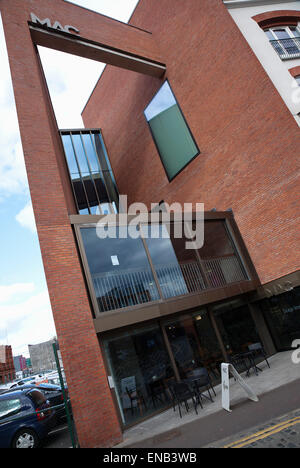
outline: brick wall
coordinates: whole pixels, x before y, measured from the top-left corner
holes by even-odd
[[[74,211],[74,204],[70,195],[71,188],[66,173],[66,165],[59,140],[57,127],[43,76],[40,69],[39,58],[31,38],[27,22],[32,11],[41,18],[50,17],[64,22],[64,18],[76,26],[84,23],[84,31],[88,30],[88,18],[82,19],[82,8],[71,6],[71,13],[68,17],[68,3],[61,0],[56,1],[54,10],[52,0],[2,0],[0,4],[12,76],[22,142],[28,178],[39,238],[45,271],[56,329],[65,370],[80,447],[108,447],[122,440],[122,436],[116,411],[108,384],[102,356],[93,323],[92,314],[71,225],[68,215]]]
[[[3,383],[8,382],[14,379],[15,375],[15,366],[14,366],[12,350],[11,346],[5,346],[5,363],[0,362],[0,383]]]
[[[235,217],[258,273],[263,283],[292,272],[299,268],[299,187],[299,156],[300,138],[298,126],[260,64],[220,0],[141,0],[131,20],[132,24],[152,31],[167,65],[167,77],[201,151],[200,155],[193,161],[169,184],[143,114],[144,109],[164,81],[107,66],[83,114],[86,127],[101,127],[120,191],[129,195],[129,201],[158,202],[163,199],[167,202],[204,202],[207,211],[215,207],[219,210],[233,209]]]

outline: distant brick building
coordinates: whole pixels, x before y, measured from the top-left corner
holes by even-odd
[[[1,350],[0,351],[0,383],[6,383],[12,381],[15,377],[15,369],[11,346],[0,346]]]

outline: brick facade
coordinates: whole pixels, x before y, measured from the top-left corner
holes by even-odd
[[[15,377],[15,368],[13,358],[12,350],[11,346],[5,346],[5,351],[4,349],[5,355],[5,362],[0,362],[0,384],[1,384],[12,381]]]
[[[297,263],[296,255],[297,209],[295,202],[298,195],[296,173],[299,131],[289,112],[220,0],[141,0],[128,26],[60,0],[42,0],[0,0],[0,7],[7,44],[25,160],[50,298],[78,435],[81,447],[110,447],[122,439],[121,429],[107,380],[103,358],[95,331],[90,303],[69,216],[76,212],[58,131],[45,80],[41,71],[39,58],[27,24],[33,11],[41,20],[47,17],[79,28],[81,36],[95,42],[167,63],[167,76],[202,153],[169,184],[143,114],[143,110],[164,80],[121,69],[107,67],[85,109],[84,118],[87,127],[102,127],[106,144],[121,193],[128,194],[129,201],[158,202],[163,199],[167,202],[205,202],[206,210],[216,207],[220,211],[232,208],[240,229],[262,281],[266,282],[295,270]]]

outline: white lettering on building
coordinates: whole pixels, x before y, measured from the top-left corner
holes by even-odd
[[[38,24],[42,26],[47,26],[47,27],[72,34],[75,32],[75,33],[79,33],[79,30],[75,27],[71,25],[67,25],[63,26],[60,22],[56,21],[52,24],[50,19],[48,18],[41,20],[33,13],[31,13],[31,19],[33,23]]]

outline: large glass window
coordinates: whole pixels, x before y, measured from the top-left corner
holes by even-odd
[[[100,311],[106,311],[140,304],[159,299],[159,296],[148,260],[141,238],[131,238],[130,235],[136,235],[126,226],[116,228],[115,237],[103,239],[99,238],[97,234],[101,229],[103,237],[105,234],[105,228],[98,227],[98,232],[95,227],[81,228],[81,234],[97,300]],[[111,236],[115,235],[112,231]]]
[[[204,308],[194,315],[183,316],[174,321],[167,323],[165,327],[166,331],[171,347],[176,365],[178,369],[181,378],[187,378],[189,374],[196,369],[205,367],[209,373],[212,380],[219,380],[220,376],[220,366],[224,359],[214,330],[207,312]]]
[[[169,180],[173,179],[195,156],[199,154],[199,150],[186,122],[169,84],[167,80],[165,82],[147,107],[144,112],[165,169]]]
[[[109,161],[101,133],[98,131],[87,131],[62,131],[61,135],[66,157],[77,207],[80,214],[102,214],[115,213],[118,208],[118,193],[113,173]]]
[[[142,224],[138,226],[118,226],[84,225],[80,226],[82,252],[87,261],[87,272],[91,279],[89,283],[93,295],[97,297],[98,308],[100,312],[108,311],[188,294],[200,293],[204,290],[223,287],[230,284],[249,280],[227,230],[223,220],[213,221],[204,222],[204,231],[205,235],[203,248],[197,249],[186,249],[187,240],[185,234],[186,223],[179,223],[175,229],[176,222],[168,224]],[[179,231],[178,226],[182,229],[182,236],[178,237]]]
[[[261,302],[260,305],[278,350],[285,350],[290,349],[293,341],[299,339],[300,339],[300,287],[298,287],[293,290],[277,296],[274,296]]]
[[[186,237],[178,238],[174,236],[174,230],[171,225],[159,225],[143,226],[142,231],[145,235],[148,248],[164,298],[202,291],[203,289],[220,287],[247,279],[246,274],[239,260],[223,221],[205,221],[204,226],[204,245],[200,250],[186,249]]]
[[[165,347],[161,330],[157,324],[153,324],[141,329],[131,329],[115,337],[108,338],[104,340],[104,345],[110,371],[113,381],[121,415],[124,425],[127,425],[152,414],[160,409],[167,407],[171,403],[169,397],[168,390],[168,386],[174,379],[173,370]]]
[[[214,307],[214,313],[217,325],[220,332],[228,355],[233,356],[242,352],[247,352],[250,345],[260,342],[260,338],[257,331],[254,321],[247,305],[238,306],[234,303],[230,303]]]

